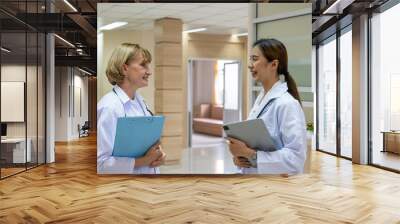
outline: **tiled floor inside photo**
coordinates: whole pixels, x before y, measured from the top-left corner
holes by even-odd
[[[184,149],[181,159],[180,163],[176,164],[170,164],[160,167],[160,172],[163,174],[234,174],[239,172],[238,168],[234,164],[230,153],[226,143],[222,137],[218,137],[195,133],[194,132],[192,139],[192,147]]]

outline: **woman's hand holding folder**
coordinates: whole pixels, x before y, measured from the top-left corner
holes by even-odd
[[[239,167],[246,168],[253,167],[253,164],[251,164],[250,160],[252,160],[256,153],[256,151],[250,148],[243,142],[239,140],[234,138],[228,137],[228,144],[230,151],[233,156],[233,161],[235,165]]]
[[[239,167],[248,168],[252,167],[252,165],[248,159],[244,157],[234,157],[233,160],[234,164]]]
[[[153,168],[153,167],[157,167],[164,164],[165,162],[166,155],[162,150],[161,145],[159,145],[158,148],[161,153],[161,154],[157,159],[150,163],[150,167]]]
[[[228,146],[229,146],[230,151],[234,157],[243,157],[249,159],[251,159],[256,153],[256,151],[255,150],[250,148],[243,142],[237,139],[229,137],[226,138],[229,140]]]
[[[161,147],[160,142],[158,142],[149,149],[143,157],[137,158],[135,160],[135,168],[137,167],[146,166],[155,167],[159,166],[163,164],[165,160],[165,154],[162,150]]]

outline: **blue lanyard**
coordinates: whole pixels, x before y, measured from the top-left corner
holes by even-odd
[[[120,101],[124,110],[125,117],[127,117],[126,110],[125,112],[124,104],[121,99],[118,95],[114,88],[112,89],[113,91],[116,95]],[[146,115],[145,110],[143,108],[140,102],[138,101],[139,106],[140,106],[142,111],[144,115],[145,117]],[[145,105],[146,109],[150,114],[151,116],[155,116],[154,115],[148,108],[146,104]]]

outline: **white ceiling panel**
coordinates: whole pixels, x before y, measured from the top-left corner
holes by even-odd
[[[207,6],[202,7],[194,8],[194,9],[190,11],[193,13],[204,13],[206,15],[213,15],[220,14],[232,11],[231,9],[227,8],[222,8]]]
[[[117,21],[125,21],[129,24],[118,29],[131,30],[152,29],[154,26],[154,20],[165,17],[177,18],[183,20],[183,29],[185,30],[203,27],[208,29],[201,33],[232,34],[240,32],[247,32],[248,4],[244,3],[236,4],[238,3],[185,3],[183,4],[173,3],[99,3],[98,7],[102,10],[98,12],[98,23],[103,24],[108,24]]]
[[[201,7],[201,6],[190,3],[166,3],[162,4],[156,4],[159,6],[156,6],[157,9],[168,10],[174,11],[187,12],[196,8]]]
[[[157,7],[157,4],[149,3],[114,3],[113,6],[117,9],[112,9],[114,10],[121,11],[125,11],[129,12],[134,11],[142,11]],[[102,3],[98,3],[98,5],[104,4]]]
[[[242,17],[248,17],[248,9],[246,6],[246,8],[234,10],[233,9],[232,14]]]
[[[238,15],[231,13],[233,14],[226,13],[228,14],[222,14],[214,16],[212,18],[213,21],[220,21],[233,20],[238,18]]]
[[[241,8],[247,9],[248,5],[248,3],[213,3],[211,4],[206,4],[210,7],[221,8],[230,9],[228,10],[243,9]]]
[[[154,8],[156,9],[151,9],[144,11],[138,15],[145,19],[145,18],[152,19],[157,19],[165,17],[172,15],[174,15],[178,12],[176,11],[166,10],[160,9]]]
[[[99,4],[97,7],[97,12],[103,12],[112,8],[113,6],[114,5],[107,3],[103,3],[105,4]]]
[[[184,23],[195,20],[203,18],[204,18],[206,17],[202,14],[197,14],[190,12],[181,12],[183,13],[179,13],[175,15],[176,17],[181,19]]]
[[[138,18],[126,17],[128,18],[124,18],[123,21],[128,22],[130,24],[142,24],[147,22],[154,21],[153,19],[143,19],[139,17]]]

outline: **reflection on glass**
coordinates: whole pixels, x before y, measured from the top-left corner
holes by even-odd
[[[332,40],[326,43],[319,46],[318,51],[318,66],[319,64],[318,73],[318,97],[319,107],[318,114],[319,118],[318,123],[318,146],[320,150],[326,151],[332,153],[336,153],[336,41],[334,36]]]
[[[27,94],[26,93],[27,109],[27,141],[28,145],[27,149],[30,149],[30,157],[27,162],[28,169],[37,165],[37,89],[38,69],[37,65],[38,59],[37,43],[38,39],[37,33],[33,32],[29,32],[27,35],[27,51],[28,55],[27,68],[27,77],[26,88]]]
[[[37,139],[37,154],[38,152],[37,161],[39,165],[45,163],[45,68],[45,56],[46,58],[45,49],[45,35],[39,32],[38,49],[38,75],[37,79],[38,85],[37,87],[38,91],[38,106],[37,104],[38,110],[38,121],[37,126],[38,132]]]
[[[1,178],[23,171],[27,168],[35,167],[39,163],[45,163],[45,83],[44,69],[45,61],[45,35],[31,27],[0,12],[1,31],[1,59],[0,63],[1,67],[1,111],[2,133],[0,167]],[[39,18],[32,13],[45,13],[45,0],[39,1],[1,1],[0,6],[10,9],[16,14],[23,17],[23,13],[31,13],[32,19]]]
[[[30,160],[30,151],[29,145],[26,144],[26,121],[24,116],[25,104],[26,74],[26,45],[25,41],[26,35],[25,33],[10,32],[1,34],[1,47],[9,50],[7,51],[1,50],[1,122],[6,125],[6,132],[2,138],[1,143],[2,178],[25,170],[25,162]]]
[[[399,106],[400,86],[400,66],[397,55],[400,50],[400,45],[398,41],[400,37],[400,33],[394,28],[398,26],[398,21],[400,21],[400,3],[384,12],[376,15],[372,19],[372,56],[372,76],[371,80],[372,96],[371,102],[372,138],[372,163],[400,171],[400,132],[400,110]],[[383,132],[386,132],[387,139],[384,138]]]
[[[340,149],[341,151],[341,155],[350,158],[352,157],[352,34],[351,30],[341,35],[340,40],[340,70],[341,68],[340,77],[340,109],[341,131],[341,145]]]

